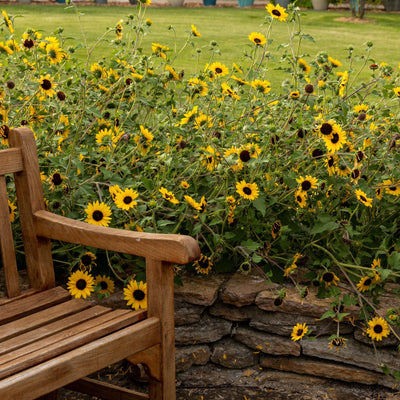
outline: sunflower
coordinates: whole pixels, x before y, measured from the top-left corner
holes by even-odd
[[[301,70],[306,74],[307,74],[311,71],[311,67],[308,65],[304,59],[301,58],[298,60],[298,64]]]
[[[282,226],[280,221],[278,220],[274,222],[271,228],[271,234],[274,240],[279,234]]]
[[[301,176],[298,178],[296,178],[296,180],[299,184],[300,185],[299,190],[306,192],[310,189],[316,189],[318,181],[318,179],[308,175],[303,178],[303,176]]]
[[[347,345],[346,340],[347,342],[347,339],[340,337],[336,336],[332,338],[329,344],[329,348],[332,349],[336,349],[334,350],[338,351],[342,348],[345,348]]]
[[[181,181],[180,184],[182,188],[186,190],[187,189],[191,186],[190,185],[187,181]]]
[[[13,50],[3,42],[0,42],[0,53],[6,53],[10,55],[13,54]]]
[[[178,74],[172,66],[166,65],[164,70],[169,72],[168,77],[174,81],[179,81],[180,79],[179,75]]]
[[[176,124],[176,126],[188,124],[189,122],[194,120],[196,115],[198,111],[198,105],[194,106],[192,110],[185,114],[184,115],[184,116],[179,123]]]
[[[390,333],[389,326],[388,328],[388,323],[381,317],[374,317],[372,320],[368,321],[368,326],[367,331],[366,331],[368,335],[372,340],[381,341],[383,337],[387,337]]]
[[[251,42],[252,42],[257,46],[261,46],[265,44],[266,42],[266,38],[263,34],[255,32],[252,32],[248,37]]]
[[[296,91],[292,91],[289,95],[290,98],[294,99],[298,99],[300,97],[300,93],[297,89]]]
[[[89,251],[88,251],[81,256],[79,260],[79,268],[82,270],[87,271],[85,270],[91,271],[91,268],[96,266],[95,259],[96,261],[96,257],[95,254]]]
[[[364,113],[368,110],[369,106],[365,104],[362,103],[362,104],[355,105],[353,108],[353,111],[358,114],[362,112],[364,112]]]
[[[221,84],[222,92],[223,94],[228,96],[237,100],[240,100],[240,96],[238,96],[236,92],[225,82]]]
[[[127,300],[127,305],[132,307],[133,309],[138,310],[139,308],[146,309],[147,307],[147,283],[143,283],[141,280],[139,283],[135,280],[132,280],[128,285],[123,291],[125,296],[124,295],[124,299]]]
[[[10,222],[14,222],[15,220],[16,213],[15,212],[17,207],[8,199],[8,206],[9,212]]]
[[[373,282],[372,278],[370,276],[366,276],[362,278],[361,278],[359,282],[357,283],[357,287],[360,292],[364,292],[370,289]]]
[[[54,89],[57,86],[53,83],[53,79],[49,76],[51,75],[47,75],[45,76],[41,76],[39,80],[40,85],[40,89],[41,93],[42,93],[49,96],[49,97],[53,97],[56,93]]]
[[[58,45],[53,43],[49,43],[46,47],[47,56],[50,62],[50,64],[57,64],[61,62],[65,57],[66,55]]]
[[[325,164],[327,168],[329,176],[331,176],[335,174],[336,168],[336,160],[335,156],[331,155],[327,155],[329,156],[325,159]]]
[[[7,27],[11,34],[14,33],[14,29],[12,25],[12,23],[5,10],[2,10],[2,14],[4,18],[5,23]]]
[[[236,185],[236,192],[241,196],[246,199],[251,200],[255,200],[259,195],[258,187],[256,183],[246,183],[246,181],[242,180],[241,182],[237,182]]]
[[[114,282],[113,281],[110,277],[98,275],[95,279],[95,284],[98,288],[98,293],[105,295],[109,295],[114,292],[115,288]]]
[[[331,58],[333,57],[328,56],[328,60],[330,63],[332,67],[338,67],[342,66],[342,63],[338,60]]]
[[[123,191],[122,190],[117,193],[114,200],[117,207],[119,208],[127,211],[137,205],[137,203],[135,200],[138,196],[138,195],[137,191],[133,191],[133,189],[129,188],[128,188]]]
[[[112,214],[111,210],[109,206],[103,202],[97,201],[89,204],[85,210],[87,217],[85,221],[91,224],[102,226],[108,226],[111,220],[111,216]]]
[[[361,173],[359,169],[358,168],[354,168],[351,173],[351,178],[352,182],[357,183],[361,176]]]
[[[270,85],[272,84],[268,81],[266,80],[262,80],[256,79],[250,83],[252,87],[261,93],[268,93],[271,89]]]
[[[323,137],[323,139],[327,148],[328,152],[333,153],[334,153],[339,150],[346,144],[347,138],[346,133],[339,125],[335,123],[332,128],[333,128],[332,133]]]
[[[65,185],[63,183],[65,179],[65,178],[62,174],[57,171],[51,175],[49,176],[48,181],[50,185],[50,190],[54,190],[57,187],[65,187]]]
[[[385,186],[385,192],[394,196],[399,196],[400,194],[400,182],[396,182],[389,179],[388,180],[384,180],[382,185]]]
[[[304,208],[307,204],[307,192],[305,192],[301,190],[297,190],[295,193],[295,199],[298,204],[301,208]]]
[[[184,197],[187,203],[193,208],[198,211],[202,210],[201,209],[201,203],[199,203],[192,198],[191,196],[185,195]],[[204,200],[204,197],[203,198]]]
[[[271,3],[270,3],[264,8],[270,13],[271,17],[272,17],[279,20],[280,21],[286,21],[286,19],[288,16],[288,15],[285,11],[287,10],[278,4],[276,6]]]
[[[393,88],[393,90],[396,95],[396,96],[400,98],[400,87],[395,87],[397,88]]]
[[[250,85],[250,83],[240,78],[235,76],[236,75],[232,75],[230,78],[234,80],[241,86],[246,85]]]
[[[366,193],[359,189],[358,188],[355,192],[357,199],[361,201],[364,205],[368,207],[372,207],[372,203],[373,199],[367,197]]]
[[[112,185],[114,186],[109,186],[109,190],[108,188],[110,194],[111,194],[112,199],[115,201],[116,195],[120,192],[122,192],[122,189],[118,186],[120,185]]]
[[[206,82],[197,78],[192,78],[188,80],[188,85],[192,90],[193,95],[199,94],[201,96],[206,96],[208,92],[208,86]]]
[[[165,59],[166,57],[165,51],[167,51],[170,49],[166,46],[162,45],[158,43],[152,43],[152,49],[153,53]]]
[[[202,36],[197,30],[196,26],[192,24],[191,23],[191,27],[192,31],[191,30],[192,35],[196,37],[200,37]]]
[[[229,74],[229,71],[227,67],[223,64],[219,62],[215,62],[211,64],[208,69],[211,71],[214,77],[221,77],[226,75]]]
[[[320,282],[324,283],[326,287],[328,287],[332,285],[337,286],[337,284],[340,280],[333,272],[327,271],[328,272],[324,272],[320,278]]]
[[[69,278],[68,282],[67,287],[71,295],[77,298],[81,298],[79,297],[85,298],[90,295],[94,290],[94,279],[89,273],[78,270],[72,274]]]
[[[115,28],[115,32],[117,37],[117,40],[121,40],[122,38],[122,29],[123,31],[122,24],[123,20],[120,20],[117,24]]]
[[[203,154],[201,155],[202,161],[202,165],[206,167],[208,171],[213,171],[217,166],[219,162],[220,158],[220,153],[215,150],[212,146],[209,145],[205,148],[200,148],[207,154]]]
[[[210,258],[204,255],[201,255],[199,259],[195,261],[194,265],[196,270],[199,274],[205,275],[209,275],[208,274],[212,268],[213,263],[212,262]]]
[[[164,199],[166,199],[173,204],[179,204],[179,200],[176,199],[175,195],[171,192],[169,192],[166,188],[162,187],[159,190],[162,195]]]
[[[199,128],[206,127],[211,128],[213,125],[212,121],[212,117],[200,112],[198,116],[197,118],[196,116],[194,123],[194,127],[197,129],[201,129]]]
[[[300,324],[299,322],[297,325],[293,327],[293,330],[291,334],[291,338],[293,341],[297,341],[301,339],[307,334],[308,330],[306,323]]]

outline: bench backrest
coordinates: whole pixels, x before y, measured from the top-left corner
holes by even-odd
[[[35,290],[43,290],[55,286],[54,271],[52,261],[50,240],[36,236],[33,212],[45,209],[35,139],[30,129],[26,128],[10,130],[9,137],[10,149],[0,150],[0,247],[8,297],[19,296],[20,290],[19,277],[15,252],[8,200],[7,183],[9,179],[6,175],[14,178],[20,222],[24,247],[26,265],[30,287]]]

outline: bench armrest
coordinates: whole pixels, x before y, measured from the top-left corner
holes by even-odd
[[[184,235],[151,233],[141,232],[98,226],[57,215],[44,210],[40,210],[34,213],[35,226],[37,236],[108,250],[179,264],[186,264],[200,258],[200,249],[195,239],[189,236]]]

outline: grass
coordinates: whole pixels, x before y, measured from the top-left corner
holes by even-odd
[[[174,62],[176,69],[184,69],[186,73],[192,73],[201,68],[211,60],[210,43],[214,39],[218,44],[221,55],[216,55],[214,60],[224,62],[228,67],[234,62],[241,64],[245,63],[243,56],[244,50],[251,51],[251,44],[247,37],[252,31],[265,32],[267,26],[263,24],[266,14],[266,9],[214,8],[193,8],[149,7],[145,15],[153,21],[151,33],[144,38],[142,46],[148,54],[151,50],[151,42],[157,42],[174,48],[176,35],[176,46],[179,50],[187,39],[191,23],[196,26],[202,37],[192,39],[193,46],[188,45]],[[315,42],[302,40],[301,54],[312,57],[321,51],[325,51],[334,58],[341,60],[346,68],[347,47],[351,44],[355,49],[355,54],[363,56],[367,41],[373,41],[370,63],[386,62],[396,67],[400,60],[398,53],[400,46],[400,36],[398,30],[400,14],[382,13],[369,13],[365,16],[371,21],[364,23],[341,22],[340,17],[349,17],[351,13],[338,11],[318,12],[306,9],[302,18],[302,32],[312,36]],[[51,6],[33,5],[21,6],[3,5],[9,15],[21,15],[16,22],[17,37],[28,28],[42,30],[47,36],[60,27],[64,28],[64,36],[70,44],[83,43],[83,30],[89,43],[93,44],[105,30],[127,16],[136,12],[136,7],[100,6],[83,6],[78,8],[82,14],[79,20],[74,10],[63,5]],[[273,41],[269,48],[276,58],[277,63],[270,63],[269,80],[280,80],[283,76],[282,72],[274,70],[284,49],[277,52],[278,45],[288,42],[287,25],[274,20],[271,37]],[[106,42],[99,45],[93,55],[92,63],[100,57],[107,57],[111,50],[110,45]],[[81,49],[80,58],[85,59],[85,53]],[[112,32],[110,38],[114,38]]]

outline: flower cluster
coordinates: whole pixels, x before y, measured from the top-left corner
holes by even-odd
[[[2,146],[6,146],[10,128],[25,125],[33,130],[37,138],[46,204],[50,211],[94,224],[150,232],[188,234],[198,239],[203,255],[191,268],[201,274],[241,269],[247,273],[254,265],[262,268],[269,279],[296,281],[298,276],[318,286],[320,297],[333,297],[330,317],[345,318],[337,309],[337,305],[364,304],[367,335],[379,341],[390,332],[384,316],[374,315],[374,302],[388,281],[397,281],[400,268],[400,224],[397,218],[400,194],[399,144],[400,68],[385,63],[368,65],[372,46],[366,46],[359,69],[369,71],[369,78],[361,81],[353,48],[349,48],[349,58],[343,63],[323,51],[312,57],[301,53],[298,8],[268,5],[262,27],[246,36],[248,50],[245,57],[228,66],[214,53],[209,63],[189,77],[179,71],[176,55],[169,43],[153,43],[147,47],[140,45],[144,33],[149,33],[153,22],[145,18],[146,4],[138,3],[138,14],[119,21],[107,34],[112,36],[113,55],[103,60],[92,60],[89,48],[86,63],[75,59],[75,48],[69,47],[60,30],[48,37],[30,28],[18,39],[13,31],[14,18],[3,13],[5,41],[0,42],[1,76],[0,133]],[[71,275],[69,287],[73,295],[85,297],[95,290],[102,294],[111,293],[115,286],[108,276],[112,272],[126,284],[125,297],[134,308],[146,306],[143,263],[127,256],[58,244],[54,253]],[[270,41],[274,23],[287,24],[292,52],[273,48]],[[272,90],[269,61],[274,50],[289,78],[277,89]],[[191,25],[185,46],[202,36],[195,25]],[[301,323],[292,334],[293,340],[300,340],[307,332],[307,327]],[[14,198],[9,201],[10,219],[19,220]],[[331,344],[337,347],[346,344],[337,334]],[[389,324],[395,324],[399,310],[392,310]],[[94,279],[91,270],[99,274]]]

